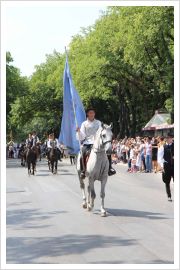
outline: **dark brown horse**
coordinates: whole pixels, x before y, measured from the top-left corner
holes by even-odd
[[[34,175],[34,173],[36,166],[37,155],[36,150],[34,146],[30,147],[32,146],[28,145],[26,153],[26,160],[28,167],[28,175],[30,176],[31,174]]]
[[[41,160],[41,143],[39,142],[37,142],[35,148],[36,148],[37,160],[38,158],[40,162]]]
[[[48,161],[49,171],[50,169],[52,173],[55,174],[57,173],[58,157],[58,151],[56,147],[55,146],[54,141],[52,144],[52,147],[49,152],[48,157]]]
[[[27,149],[25,145],[26,144],[22,144],[19,151],[19,156],[21,160],[21,166],[25,166],[26,162],[26,153]]]

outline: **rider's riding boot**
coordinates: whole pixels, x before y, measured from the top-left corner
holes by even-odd
[[[83,162],[81,157],[80,161],[80,165],[81,169],[80,175],[81,179],[85,179],[85,167],[84,169],[85,165],[85,159],[83,156]]]
[[[106,156],[108,157],[109,163],[109,168],[108,175],[110,176],[116,174],[115,168],[114,170],[112,167],[112,162],[111,155]]]

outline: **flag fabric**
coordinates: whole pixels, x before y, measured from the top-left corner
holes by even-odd
[[[79,142],[76,138],[76,126],[80,127],[82,123],[82,122],[86,120],[86,116],[84,108],[80,98],[74,86],[70,72],[69,64],[68,62],[68,58],[66,55],[66,61],[65,65],[63,83],[64,87],[63,100],[63,115],[61,124],[61,128],[59,136],[59,142],[64,144],[64,145],[70,149],[70,153],[76,154],[78,153],[80,149]]]

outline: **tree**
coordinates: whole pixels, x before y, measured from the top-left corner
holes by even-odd
[[[173,7],[156,6],[148,7],[121,7],[109,7],[105,13],[92,25],[86,28],[82,28],[80,33],[73,37],[69,47],[68,55],[72,75],[75,86],[79,93],[83,102],[85,108],[92,106],[96,108],[97,112],[97,118],[107,123],[113,122],[115,136],[124,137],[125,135],[130,136],[134,136],[140,133],[141,129],[153,114],[156,109],[167,109],[172,115],[174,110],[173,92],[174,84],[174,12]],[[7,55],[7,78],[8,82],[7,87],[7,99],[9,106],[7,110],[9,124],[13,127],[17,134],[22,134],[21,137],[26,135],[27,131],[37,128],[41,134],[50,129],[54,129],[58,136],[63,107],[63,73],[65,61],[65,55],[55,51],[51,54],[46,56],[46,61],[36,67],[36,69],[29,80],[21,76],[18,69],[10,65],[12,61],[11,54]],[[20,130],[24,129],[24,135]]]

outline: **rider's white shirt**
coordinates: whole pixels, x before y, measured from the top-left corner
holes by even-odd
[[[58,139],[52,140],[53,139],[49,139],[47,142],[47,146],[48,148],[52,148],[52,142],[55,141],[55,147],[59,148],[60,145],[59,144]]]
[[[30,139],[31,138],[27,138],[26,141],[26,148],[31,141],[32,143],[32,138]]]
[[[39,142],[39,139],[37,135],[36,136],[32,135],[33,143],[34,147],[35,145],[35,144]],[[35,139],[35,137],[36,137],[36,138]]]
[[[92,121],[91,122],[88,118],[87,120],[83,122],[81,126],[79,134],[77,131],[76,136],[77,137],[75,138],[80,139],[80,141],[83,141],[83,144],[94,144],[94,138],[97,131],[101,125],[101,123],[100,121],[95,119]]]

